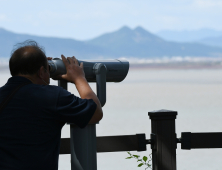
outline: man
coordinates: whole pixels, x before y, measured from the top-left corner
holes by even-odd
[[[9,63],[10,71],[12,76],[4,86],[0,88],[0,105],[4,102],[7,97],[12,93],[12,91],[22,84],[23,85],[14,95],[7,104],[0,112],[0,170],[58,170],[58,160],[61,134],[61,130],[66,122],[74,123],[81,128],[83,128],[88,124],[95,123],[101,120],[103,116],[103,114],[100,103],[97,97],[90,87],[85,77],[83,69],[83,63],[79,64],[75,57],[69,57],[66,59],[62,54],[62,59],[66,67],[67,73],[64,75],[59,76],[59,78],[75,84],[76,87],[81,97],[79,98],[60,87],[48,85],[50,77],[49,73],[48,60],[52,58],[47,58],[41,48],[33,41],[27,41],[21,46],[14,50],[11,56]]]

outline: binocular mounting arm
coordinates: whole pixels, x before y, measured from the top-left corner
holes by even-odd
[[[93,67],[93,71],[96,76],[96,82],[97,92],[97,96],[100,101],[102,108],[105,105],[106,101],[106,74],[107,70],[106,66],[102,63],[96,63]]]
[[[101,104],[101,108],[102,107],[105,105],[106,101],[106,77],[107,69],[105,65],[106,64],[100,63],[95,63],[93,67],[93,71],[96,77],[97,96]],[[58,86],[62,87],[67,90],[67,81],[63,80],[59,80],[58,82]]]

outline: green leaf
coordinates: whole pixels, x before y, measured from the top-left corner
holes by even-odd
[[[131,159],[133,157],[126,157],[128,158],[124,158],[127,159]]]
[[[137,155],[133,155],[134,157],[139,158],[141,156]]]
[[[137,162],[139,161],[143,161],[140,159],[139,158]]]
[[[137,166],[140,167],[145,164],[141,163]]]
[[[145,156],[144,155],[143,159],[146,163],[147,160],[147,157]]]

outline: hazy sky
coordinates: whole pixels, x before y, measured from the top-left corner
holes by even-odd
[[[175,30],[191,30],[203,28],[212,28],[218,30],[222,30],[222,0],[77,0],[12,0],[0,0],[0,27],[18,33],[25,33],[37,35],[63,37],[72,38],[82,40],[93,38],[106,32],[111,32],[125,25],[134,28],[137,26],[141,26],[149,31],[154,33],[160,30],[166,29]]]

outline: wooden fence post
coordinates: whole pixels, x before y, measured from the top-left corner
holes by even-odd
[[[175,121],[177,113],[176,111],[163,110],[160,110],[156,111],[148,112],[148,114],[151,120],[152,135],[155,136],[155,140],[152,142],[154,142],[152,146],[152,164],[153,170],[176,170],[176,149],[177,141],[175,130]]]

